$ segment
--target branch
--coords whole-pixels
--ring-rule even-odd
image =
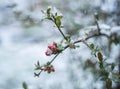
[[[96,12],[94,16],[95,18],[95,22],[97,26],[98,32],[99,35],[101,30],[98,23],[98,20],[99,18],[97,13]]]
[[[88,40],[94,37],[101,36],[103,36],[109,39],[110,39],[110,36],[106,35],[108,34],[101,33],[99,34],[94,34],[85,38],[86,39],[81,39],[73,42],[73,44],[79,43],[82,42],[89,48],[91,49],[91,48],[86,42],[86,40]],[[55,62],[55,60],[58,56],[60,53],[57,53],[49,63],[50,66],[53,62],[54,60]],[[68,48],[69,48],[69,45],[65,46],[63,50],[60,52],[62,52]],[[42,70],[37,74],[40,75],[41,74],[43,70]]]
[[[66,37],[59,26],[58,26],[56,22],[56,17],[55,19],[54,15],[52,15],[53,19],[51,18],[50,20],[55,23],[56,26],[63,37],[66,41],[67,41]]]
[[[99,36],[103,36],[109,39],[110,39],[110,36],[106,35],[108,34],[101,33],[99,34],[94,34],[85,38],[86,39],[81,39],[74,42],[74,44],[81,42],[83,42],[83,40],[89,40],[91,38]]]
[[[50,66],[51,64],[56,58],[60,53],[58,53],[58,55],[57,53],[49,63]],[[41,71],[37,74],[38,76],[39,78],[39,76],[43,71],[44,70],[39,70]]]

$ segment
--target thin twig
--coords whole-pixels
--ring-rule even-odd
[[[58,53],[58,55],[57,53],[49,63],[49,66],[51,64],[60,53]],[[39,70],[41,71],[37,74],[40,75],[43,71],[44,70]]]
[[[92,49],[87,43],[85,40],[82,40],[82,41],[86,46],[92,50]]]
[[[60,53],[59,53],[55,55],[53,59],[48,63],[51,64]]]
[[[94,34],[85,38],[84,40],[87,40],[94,37],[101,36],[108,37],[106,38],[110,39],[110,36],[106,34],[102,33],[98,34]],[[78,43],[83,41],[83,39],[82,39],[75,41],[74,44]]]
[[[99,26],[98,21],[96,18],[95,21],[97,26],[98,32],[98,34],[100,34],[100,30],[101,30]]]
[[[52,15],[53,19],[51,17],[51,19],[55,24],[59,31],[66,41],[67,41],[66,37],[60,28],[57,24],[56,22],[56,18]]]

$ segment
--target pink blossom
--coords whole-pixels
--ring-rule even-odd
[[[45,51],[46,56],[51,56],[52,54],[52,50],[51,50],[48,48],[46,52]]]
[[[48,45],[48,48],[54,52],[57,50],[56,46],[54,45]]]
[[[48,48],[46,52],[45,51],[46,56],[49,56],[56,53],[57,51],[57,43],[53,42],[53,44],[52,45],[48,45]]]
[[[44,53],[48,56],[50,56],[50,53],[47,51]]]
[[[57,48],[57,43],[55,42],[53,42],[53,46],[54,44]]]
[[[52,65],[48,66],[50,65],[46,66],[43,68],[43,70],[49,72],[47,73],[55,72],[55,70],[53,66]]]

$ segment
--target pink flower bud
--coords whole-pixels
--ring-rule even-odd
[[[49,45],[48,48],[54,52],[57,50],[56,46],[54,45]]]
[[[57,43],[55,42],[53,42],[53,45],[57,47]]]
[[[46,53],[45,51],[46,56],[51,56],[52,55],[52,51],[49,49],[47,49]]]
[[[55,70],[53,66],[51,66],[50,69],[53,73]]]
[[[53,44],[52,45],[48,45],[48,48],[46,52],[45,51],[46,56],[49,56],[56,53],[57,51],[57,43],[53,42]]]
[[[46,56],[50,56],[50,53],[47,51],[45,52]]]

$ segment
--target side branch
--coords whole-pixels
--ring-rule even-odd
[[[109,39],[110,39],[110,36],[106,34],[102,33],[98,34],[94,34],[85,38],[86,39],[81,39],[74,42],[74,44],[81,42],[83,42],[83,40],[87,40],[94,37],[103,36]]]

